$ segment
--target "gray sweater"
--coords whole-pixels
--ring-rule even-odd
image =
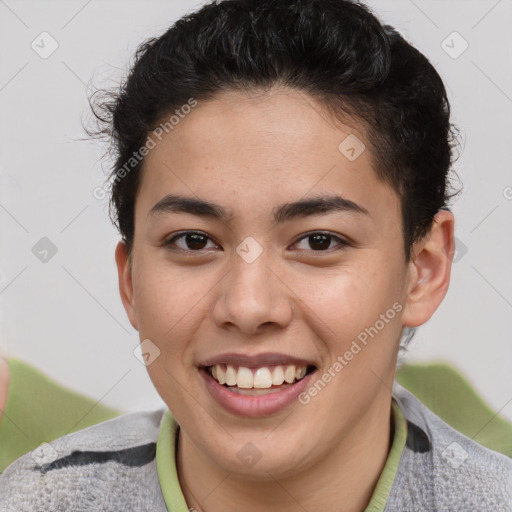
[[[110,512],[167,511],[158,480],[155,455],[160,423],[166,411],[130,413],[66,436],[21,457],[11,464],[0,477],[0,511],[5,512],[66,512],[99,511]],[[407,439],[384,512],[512,512],[512,459],[483,447],[450,427],[433,413],[409,392],[395,382],[393,394],[407,422]]]

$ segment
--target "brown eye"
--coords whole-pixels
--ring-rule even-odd
[[[166,246],[170,246],[175,245],[180,249],[193,252],[204,250],[210,238],[204,234],[197,232],[190,231],[192,232],[184,232],[177,235],[173,237],[165,243]],[[180,243],[176,243],[179,239]]]
[[[307,247],[302,247],[301,250],[312,250],[315,252],[319,252],[326,251],[332,248],[331,245],[332,241],[337,241],[339,248],[343,248],[343,247],[348,245],[345,241],[338,237],[330,233],[317,232],[309,234],[298,241],[297,243],[301,242],[306,241]]]

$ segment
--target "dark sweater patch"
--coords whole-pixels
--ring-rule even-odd
[[[114,461],[125,466],[136,467],[141,467],[152,461],[155,457],[156,453],[156,443],[152,442],[141,446],[114,451],[74,451],[70,454],[54,461],[50,463],[35,467],[35,469],[45,473],[51,470],[64,468],[74,466],[83,466],[91,464],[102,464],[110,461]]]
[[[413,451],[419,453],[423,453],[427,452],[431,450],[431,444],[429,439],[426,433],[419,427],[415,424],[408,420],[407,421],[407,433],[406,446]]]

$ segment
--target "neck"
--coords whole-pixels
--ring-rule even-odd
[[[363,512],[367,507],[389,454],[393,434],[390,396],[389,400],[371,408],[339,443],[302,472],[286,478],[267,478],[263,481],[246,479],[217,465],[192,443],[191,439],[180,430],[178,442],[177,465],[180,482],[187,505],[199,511],[218,512],[242,509],[246,512],[258,512],[262,510],[280,512],[295,511],[299,508],[305,510],[321,510],[325,512]]]

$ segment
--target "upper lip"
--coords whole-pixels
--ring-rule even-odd
[[[234,366],[241,366],[251,368],[268,366],[281,365],[312,366],[316,366],[314,362],[300,358],[285,354],[272,352],[268,352],[255,355],[251,355],[236,353],[229,353],[219,354],[203,361],[199,366],[206,367],[212,366],[216,364],[228,364]]]

